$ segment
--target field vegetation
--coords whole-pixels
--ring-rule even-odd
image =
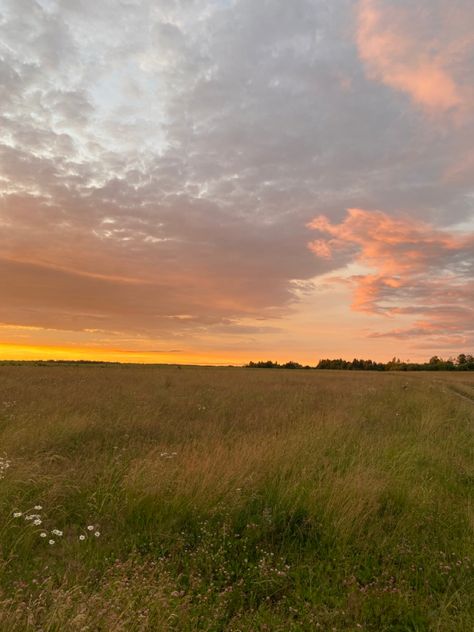
[[[0,373],[0,628],[4,632],[239,631],[470,631],[474,629],[474,538],[473,487],[474,479],[474,373],[413,373],[282,370],[272,371],[232,368],[97,366],[1,366]]]

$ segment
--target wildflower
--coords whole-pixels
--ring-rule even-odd
[[[54,529],[50,532],[53,534],[58,536],[62,536],[63,534],[62,530]]]
[[[86,538],[86,536],[82,534],[80,536],[79,534],[79,539],[80,541],[84,541]]]
[[[88,525],[87,528],[87,530],[92,531],[94,530],[94,525]]]
[[[36,527],[37,526],[41,525],[42,523],[41,519],[38,518],[33,521],[33,523]]]
[[[55,544],[55,540],[54,539],[50,539],[49,542],[50,545],[54,545]]]
[[[40,537],[45,538],[47,537],[47,533],[45,532],[41,532],[40,535]]]
[[[40,505],[35,505],[34,508],[36,510],[42,510],[42,506]]]
[[[101,535],[99,531],[96,531],[94,534],[94,536],[98,538]]]
[[[18,511],[19,512],[14,512],[13,515],[14,518],[18,518],[22,516],[23,515],[22,512]]]

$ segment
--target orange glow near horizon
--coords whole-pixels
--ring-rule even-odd
[[[104,362],[136,363],[145,364],[181,364],[198,365],[202,364],[209,365],[225,365],[230,363],[217,354],[213,356],[207,356],[196,354],[174,354],[142,352],[138,351],[125,351],[118,349],[102,349],[54,346],[55,345],[29,345],[0,343],[0,360],[9,361],[59,360],[74,361],[84,360]],[[241,364],[237,360],[231,364]]]

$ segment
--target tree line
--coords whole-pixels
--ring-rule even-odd
[[[354,358],[351,362],[341,358],[333,359],[321,359],[316,366],[304,365],[297,362],[291,361],[281,364],[269,360],[265,361],[250,361],[245,367],[250,368],[295,369],[343,370],[404,371],[467,371],[474,370],[474,356],[471,354],[460,353],[457,357],[452,357],[444,359],[436,355],[431,357],[427,362],[418,362],[402,361],[398,358],[393,358],[387,362],[378,362],[371,360],[360,359]]]

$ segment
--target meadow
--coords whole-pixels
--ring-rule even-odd
[[[474,629],[474,440],[474,375],[222,368],[103,366],[24,366],[0,366],[0,630],[5,632],[240,631],[470,631]]]

